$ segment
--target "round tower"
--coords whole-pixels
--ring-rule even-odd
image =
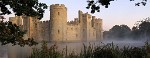
[[[55,4],[54,6],[54,4],[50,6],[50,41],[62,41],[66,39],[66,34],[67,20],[67,9],[64,4]]]

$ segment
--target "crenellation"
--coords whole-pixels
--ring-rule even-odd
[[[79,19],[78,18],[74,18],[75,23],[76,22],[79,22]]]
[[[94,16],[92,16],[93,21],[95,19],[97,18]]]
[[[74,20],[70,21],[67,22],[67,25],[78,25],[79,23],[79,22],[78,18],[74,18]]]
[[[98,23],[102,22],[102,19],[101,18],[97,18],[96,17],[95,22],[100,22]]]
[[[61,6],[65,7],[64,3],[63,5],[62,3]]]
[[[102,19],[100,18],[96,18],[96,17],[91,15],[87,12],[88,13],[83,13],[80,9],[78,12],[78,18],[74,18],[74,20],[70,21],[67,22],[67,9],[64,4],[53,4],[51,5],[50,6],[50,20],[42,21],[36,20],[38,21],[34,20],[38,18],[34,17],[31,17],[23,16],[23,22],[23,26],[24,30],[28,30],[27,35],[28,37],[32,37],[38,39],[40,41],[44,40],[47,41],[58,41],[56,42],[60,41],[64,42],[69,41],[89,41],[87,40],[91,41],[98,40],[102,39]],[[22,17],[17,17],[17,16],[15,17],[10,17],[10,21],[13,21],[11,22],[18,24],[22,24],[20,23],[22,19],[21,19]]]
[[[66,9],[67,11],[67,9],[64,4],[52,4],[54,5],[50,5],[50,10],[53,9]]]

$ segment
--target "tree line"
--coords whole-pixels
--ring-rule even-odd
[[[149,34],[150,36],[150,18],[146,18],[146,19],[139,21],[136,22],[135,26],[134,26],[130,29],[128,26],[123,24],[124,25],[116,25],[112,27],[109,31],[105,31],[103,32],[105,40],[106,39],[112,39],[121,40],[125,39],[140,40],[144,40],[142,39],[147,40],[149,40],[150,38]]]

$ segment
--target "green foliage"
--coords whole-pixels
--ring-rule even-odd
[[[19,46],[29,45],[30,46],[35,45],[38,43],[34,41],[33,38],[29,38],[26,40],[23,39],[23,37],[26,32],[26,31],[21,30],[20,27],[15,24],[12,24],[12,22],[6,22],[0,21],[0,41],[2,45],[5,45],[10,43],[14,45],[21,45]]]
[[[121,56],[120,52],[121,52],[119,48],[118,47],[118,46],[113,45],[113,42],[112,44],[108,44],[102,47],[98,47],[95,49],[94,56],[95,54],[94,58],[100,58],[98,57],[107,58],[120,58]]]
[[[58,53],[57,48],[56,44],[53,45],[49,48],[48,49],[47,44],[44,40],[42,43],[42,45],[41,49],[35,48],[33,48],[33,52],[32,52],[31,56],[27,57],[30,58],[62,58],[63,56],[59,51]]]
[[[38,16],[38,17],[40,20],[43,16],[44,11],[46,11],[43,9],[47,9],[47,5],[44,3],[39,3],[38,0],[0,0],[0,11],[1,11],[0,15],[11,14],[11,10],[10,12],[11,8],[12,10],[15,14],[15,15],[19,16],[23,15],[30,16]]]
[[[108,5],[110,5],[110,1],[114,1],[112,0],[96,0],[98,1],[91,0],[86,1],[88,2],[88,6],[86,7],[87,9],[91,8],[91,13],[95,13],[95,11],[99,12],[100,10],[100,5],[105,6],[105,8],[108,8]],[[99,4],[99,5],[96,4],[100,3]]]
[[[105,6],[105,8],[109,8],[107,7],[109,6],[111,1],[115,1],[113,0],[89,0],[87,1],[88,5],[86,8],[89,9],[91,9],[91,13],[95,13],[95,11],[100,12],[100,6]],[[147,1],[148,0],[142,0],[141,2],[135,3],[135,6],[140,6],[142,4],[144,7],[146,5]],[[131,0],[129,1],[133,1],[135,0]]]
[[[135,24],[137,25],[133,27],[132,30],[132,34],[134,37],[132,38],[137,38],[135,37],[140,38],[147,39],[147,41],[150,37],[149,34],[150,36],[150,18],[146,18],[146,19],[139,21]]]

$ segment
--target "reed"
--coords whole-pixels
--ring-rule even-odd
[[[47,47],[47,43],[45,42],[43,42],[41,49],[33,48],[32,54],[27,58],[150,58],[150,46],[148,42],[146,42],[144,46],[140,47],[133,47],[125,46],[121,48],[119,48],[119,46],[112,44],[114,43],[109,44],[105,44],[100,46],[95,46],[89,43],[89,44],[87,47],[84,43],[83,45],[83,48],[80,53],[76,54],[75,52],[77,51],[73,51],[68,53],[67,49],[67,45],[65,49],[62,50],[64,51],[58,51],[57,46],[58,45],[53,44],[55,45],[53,45],[49,48]]]

